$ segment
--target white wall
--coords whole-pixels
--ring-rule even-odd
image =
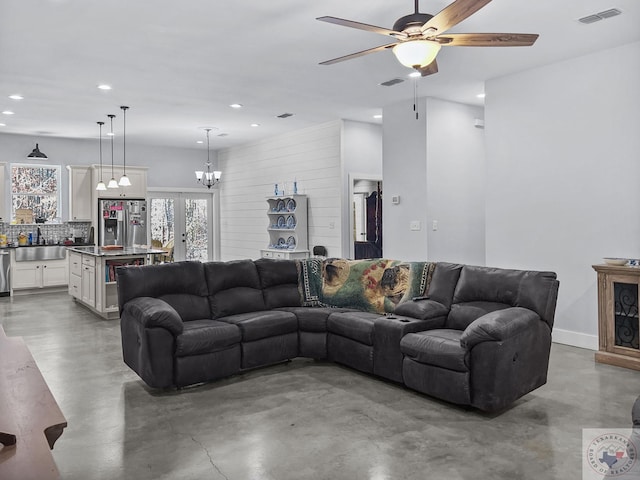
[[[384,108],[383,147],[384,195],[383,200],[383,251],[385,257],[412,260],[448,261],[483,265],[485,260],[484,202],[485,186],[485,160],[483,131],[474,127],[474,119],[482,116],[483,109],[433,98],[423,98],[418,100],[419,118],[416,119],[410,103],[404,102]],[[420,231],[409,230],[411,221],[420,221]],[[391,205],[391,196],[400,195],[400,204]],[[438,231],[432,229],[434,219],[438,221]]]
[[[475,119],[483,117],[483,108],[428,97],[426,106],[427,120],[427,232],[428,257],[430,260],[479,265],[485,265],[485,200],[486,166],[483,130],[474,126]],[[433,230],[433,221],[437,221],[437,230]]]
[[[383,257],[414,261],[427,260],[427,236],[426,232],[427,214],[427,155],[425,99],[418,100],[419,119],[415,120],[415,115],[409,101],[387,106],[383,110]],[[421,223],[421,231],[410,231],[409,225],[414,219]],[[391,197],[399,195],[401,199],[398,205],[391,205]]]
[[[558,273],[560,287],[553,340],[597,349],[597,306],[596,275],[590,265],[602,262],[604,256],[640,258],[640,82],[640,42],[627,45],[497,79],[487,82],[485,115],[488,173],[486,219],[486,262],[492,266],[552,270]]]
[[[342,256],[341,244],[342,226],[341,219],[343,186],[341,152],[342,121],[334,121],[241,146],[218,151],[218,164],[223,173],[223,180],[220,185],[221,259],[226,260],[260,257],[260,250],[268,245],[267,197],[273,195],[275,183],[289,182],[290,187],[294,179],[298,181],[299,193],[308,194],[309,230],[309,247],[324,245],[332,256]]]

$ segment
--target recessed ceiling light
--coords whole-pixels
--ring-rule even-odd
[[[201,144],[205,143],[201,140],[196,141],[197,144]]]
[[[377,115],[373,115],[374,120],[375,119],[379,119],[383,118],[383,115],[381,114],[375,114]]]
[[[109,136],[115,136],[115,133],[111,132],[107,132],[106,135]]]
[[[6,125],[7,124],[1,123],[0,122],[0,127],[5,127]]]
[[[229,105],[230,107],[235,109],[239,109],[243,107],[243,105],[238,103],[234,103]]]
[[[258,127],[261,125],[257,123],[253,123],[252,122],[251,127]]]
[[[14,95],[10,95],[9,98],[15,100],[21,100],[25,98],[21,95],[17,94],[12,94]]]
[[[15,113],[12,111],[6,110],[1,112],[3,113],[1,114],[8,115],[12,115]]]
[[[421,76],[421,73],[417,71],[416,71],[414,72],[413,72],[407,75],[410,77],[413,78]]]
[[[485,98],[486,94],[485,96],[485,93],[479,93],[481,94],[477,94],[476,97],[481,99]]]
[[[103,90],[110,90],[113,88],[110,85],[106,84],[101,84],[96,88]]]

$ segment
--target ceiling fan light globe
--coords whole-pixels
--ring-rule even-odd
[[[440,44],[436,42],[428,40],[409,40],[398,44],[393,48],[393,52],[399,62],[403,65],[409,68],[423,68],[430,64],[436,57],[440,49]]]

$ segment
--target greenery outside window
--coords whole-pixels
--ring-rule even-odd
[[[31,211],[34,219],[39,218],[49,222],[61,216],[61,167],[56,165],[11,164],[11,189],[12,219],[16,221],[16,214],[18,210]]]

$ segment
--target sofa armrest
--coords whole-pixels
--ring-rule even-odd
[[[424,320],[445,316],[448,314],[449,310],[446,306],[436,301],[428,299],[422,299],[415,301],[408,301],[398,304],[394,310],[394,314]]]
[[[167,303],[160,299],[152,297],[138,297],[129,301],[124,305],[122,317],[130,316],[146,328],[163,328],[169,331],[175,336],[180,335],[183,331],[184,326],[181,318],[177,311]]]
[[[513,307],[491,312],[480,317],[471,323],[463,332],[460,338],[461,346],[469,350],[476,345],[482,342],[493,341],[502,341],[515,336],[524,330],[534,322],[541,321],[540,316],[531,310],[520,307]]]

